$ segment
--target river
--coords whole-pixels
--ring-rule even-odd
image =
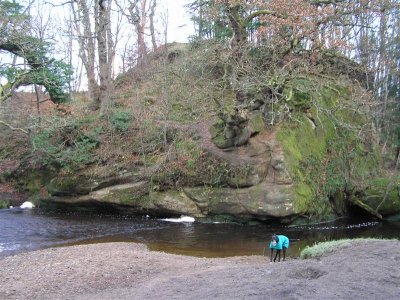
[[[311,226],[289,226],[245,225],[225,223],[175,223],[162,220],[143,217],[70,213],[58,213],[41,210],[3,209],[0,213],[0,257],[21,252],[53,247],[92,243],[115,242],[136,242],[148,244],[149,249],[187,255],[203,257],[224,257],[240,255],[261,255],[266,244],[266,240],[274,233],[287,235],[292,241],[287,254],[292,257],[297,257],[302,249],[317,242],[343,238],[371,237],[400,239],[400,222],[381,222],[343,219],[339,221]]]

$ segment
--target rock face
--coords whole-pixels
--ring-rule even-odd
[[[273,131],[264,131],[252,137],[247,145],[224,151],[206,143],[201,144],[208,155],[222,160],[231,171],[227,177],[225,186],[219,187],[204,186],[186,187],[161,191],[153,190],[149,179],[138,181],[138,178],[144,178],[138,174],[127,173],[105,179],[88,179],[82,175],[71,177],[61,177],[51,180],[47,187],[51,195],[44,203],[79,205],[88,205],[105,204],[135,213],[152,214],[160,216],[189,215],[197,218],[202,217],[227,216],[235,219],[246,220],[279,220],[287,223],[301,213],[296,204],[298,196],[293,182],[286,168],[282,149]],[[205,135],[204,140],[212,137]]]
[[[246,219],[257,219],[262,220],[291,218],[297,214],[293,201],[294,195],[290,186],[280,187],[282,186],[265,183],[263,183],[252,187],[239,189],[227,188],[212,189],[202,188],[188,188],[183,191],[194,201],[205,215],[230,215]]]

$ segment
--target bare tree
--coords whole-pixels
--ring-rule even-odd
[[[156,33],[154,23],[154,18],[157,4],[157,0],[127,0],[128,2],[127,6],[123,7],[122,5],[117,3],[121,12],[124,14],[130,24],[133,25],[137,40],[136,43],[136,61],[137,65],[141,65],[144,61],[146,57],[148,51],[148,47],[146,41],[146,37],[147,35],[151,36],[151,41],[153,50],[157,48]],[[148,26],[150,32],[148,34]]]
[[[155,51],[157,47],[156,35],[154,21],[155,14],[157,3],[157,1],[156,0],[152,0],[151,3],[149,19],[150,19],[150,31],[151,39],[152,43],[153,51]]]
[[[110,101],[113,88],[112,82],[116,49],[116,45],[121,24],[120,16],[117,16],[116,21],[112,17],[112,8],[113,0],[98,0],[94,1],[82,0],[76,0],[71,3],[71,9],[75,25],[75,29],[80,51],[80,57],[87,73],[89,95],[92,101],[90,108],[96,110],[100,108],[100,113],[105,116],[110,106]],[[116,28],[111,27],[116,22]]]
[[[99,93],[100,111],[102,115],[106,114],[109,108],[110,102],[111,77],[112,53],[112,49],[110,49],[110,45],[112,45],[112,39],[110,27],[111,25],[111,0],[100,0],[95,2],[94,6],[95,22],[95,29],[98,46],[97,50],[99,63],[99,80],[100,84],[99,89]]]
[[[90,8],[86,0],[77,0],[72,2],[71,3],[71,10],[73,18],[73,22],[77,40],[79,45],[79,55],[86,72],[88,84],[88,90],[90,99],[93,101],[93,109],[99,109],[99,96],[98,85],[95,73],[96,72],[95,63],[95,52],[96,44],[95,35],[92,28]]]

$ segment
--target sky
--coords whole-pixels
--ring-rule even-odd
[[[194,30],[193,25],[190,19],[190,16],[186,8],[183,6],[193,1],[191,0],[160,0],[160,10],[164,12],[166,7],[168,11],[168,42],[187,42],[189,36],[194,34]]]

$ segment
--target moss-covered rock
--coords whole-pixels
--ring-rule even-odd
[[[251,112],[249,115],[248,128],[251,135],[253,135],[262,131],[265,129],[265,126],[263,118],[262,112],[258,110],[258,111]]]
[[[361,109],[354,111],[351,96],[347,87],[338,84],[330,80],[318,83],[318,79],[310,77],[306,80],[288,82],[288,87],[290,96],[287,100],[288,105],[293,104],[293,113],[292,117],[297,122],[286,122],[280,125],[277,137],[282,144],[286,165],[290,176],[296,184],[296,206],[311,216],[318,218],[322,218],[335,212],[340,215],[346,214],[346,200],[342,191],[349,193],[352,187],[376,175],[378,167],[376,151],[365,151],[365,142],[373,142],[360,138],[358,128],[362,128],[367,120]]]
[[[209,130],[211,134],[211,137],[212,141],[218,148],[223,149],[229,148],[234,146],[233,140],[231,139],[226,138],[224,134],[224,126],[222,122],[218,122],[218,123],[212,125]]]

